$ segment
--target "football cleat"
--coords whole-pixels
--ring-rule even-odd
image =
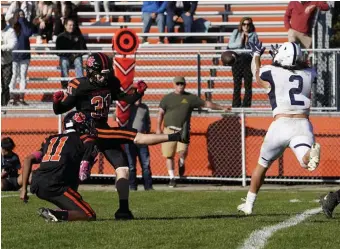
[[[39,208],[37,212],[38,212],[38,215],[44,218],[46,222],[58,222],[59,220],[52,214],[48,208]]]
[[[336,206],[339,204],[337,198],[337,194],[332,192],[329,192],[328,194],[321,197],[319,202],[321,205],[322,209],[324,213],[328,218],[332,218],[332,214]]]
[[[134,217],[131,211],[130,210],[126,211],[125,211],[118,209],[115,214],[115,219],[118,220],[130,220],[134,219]]]
[[[307,168],[309,171],[313,171],[318,167],[320,160],[320,153],[321,147],[319,143],[314,143],[311,148],[310,151],[310,155],[309,162]]]
[[[252,210],[253,206],[245,202],[241,204],[237,207],[237,209],[239,212],[243,212],[245,215],[249,215],[252,214]]]

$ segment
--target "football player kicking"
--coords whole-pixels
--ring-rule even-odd
[[[270,53],[273,57],[273,61],[272,65],[268,65],[260,68],[260,58],[265,49],[262,45],[262,43],[250,44],[253,52],[252,72],[256,79],[257,83],[267,90],[273,113],[274,120],[271,124],[267,132],[262,145],[259,158],[258,163],[252,174],[250,187],[245,202],[237,207],[238,210],[243,212],[247,215],[252,213],[254,204],[259,190],[264,180],[266,172],[272,163],[279,157],[280,157],[287,147],[291,148],[300,164],[304,168],[313,171],[318,167],[320,159],[320,145],[315,142],[312,125],[309,120],[311,89],[312,82],[316,76],[315,70],[309,67],[308,64],[302,61],[302,52],[297,44],[290,42],[285,42],[280,48],[276,47]]]
[[[333,212],[336,207],[340,202],[340,190],[339,190],[335,192],[330,192],[326,195],[322,196],[320,199],[320,203],[322,207],[322,209],[324,213],[328,218],[332,218],[333,216]]]
[[[86,161],[92,163],[97,154],[95,148],[90,146],[84,146],[87,142],[92,140],[95,135],[96,130],[91,119],[86,118],[84,114],[74,111],[67,114],[64,119],[63,126],[64,130],[62,134],[53,135],[46,138],[40,150],[25,158],[22,179],[22,187],[20,197],[24,202],[28,202],[27,187],[29,178],[33,163],[40,163],[40,167],[32,173],[31,192],[41,199],[47,201],[56,205],[61,210],[52,210],[48,208],[41,208],[37,211],[41,217],[50,222],[87,220],[91,221],[96,219],[96,214],[87,202],[83,200],[81,195],[77,191],[79,179],[78,180],[79,169],[82,161]]]
[[[115,128],[111,128],[107,123],[109,110],[112,100],[124,101],[130,104],[141,98],[147,88],[145,82],[139,81],[136,88],[132,88],[134,94],[127,94],[121,91],[120,81],[114,75],[112,62],[108,56],[102,53],[94,53],[89,55],[86,64],[87,77],[75,78],[68,83],[67,92],[60,91],[55,93],[53,97],[53,107],[55,114],[61,114],[75,107],[79,111],[91,116],[94,119],[98,134],[98,136],[95,142],[100,152],[102,152],[110,164],[115,167],[116,177],[116,187],[119,197],[119,207],[115,214],[115,219],[134,219],[129,207],[128,199],[129,197],[129,171],[126,153],[125,153],[120,145],[130,143],[151,145],[171,141],[181,141],[188,144],[188,134],[184,131],[168,135],[164,134],[142,134],[133,129]],[[89,176],[91,165],[83,164],[80,169],[80,179],[84,180]]]

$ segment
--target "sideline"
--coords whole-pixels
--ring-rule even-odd
[[[309,217],[318,213],[322,211],[322,208],[314,208],[316,209],[311,209],[307,210],[300,214],[296,215],[289,219],[272,226],[268,226],[261,229],[262,230],[257,230],[251,233],[250,235],[239,249],[259,249],[264,248],[265,245],[268,240],[276,231],[293,226],[294,226],[300,223]]]

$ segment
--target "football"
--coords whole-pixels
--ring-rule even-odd
[[[236,52],[232,51],[226,51],[221,54],[221,61],[224,66],[232,66],[236,61],[238,56]]]

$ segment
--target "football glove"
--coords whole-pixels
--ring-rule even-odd
[[[271,50],[269,50],[269,54],[272,56],[273,60],[275,56],[278,52],[279,46],[277,43],[275,47],[272,45],[271,46]]]
[[[262,47],[262,42],[258,42],[254,43],[250,42],[248,43],[251,48],[252,51],[251,54],[253,57],[256,56],[261,56],[264,52],[266,48],[264,47]]]
[[[57,91],[59,92],[55,92],[53,95],[53,103],[57,104],[57,103],[61,102],[61,101],[64,97],[64,92],[62,91]]]
[[[137,86],[136,88],[138,93],[143,94],[145,93],[143,92],[145,92],[147,88],[147,84],[143,81],[142,80],[137,82]]]

